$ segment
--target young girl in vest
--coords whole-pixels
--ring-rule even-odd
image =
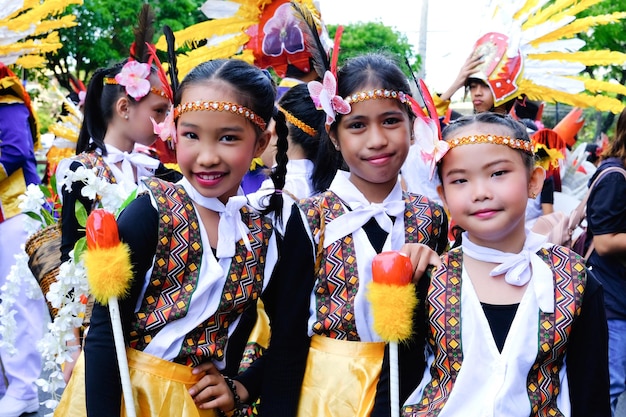
[[[268,219],[248,209],[240,184],[253,158],[261,154],[269,142],[270,134],[266,128],[272,114],[275,93],[271,82],[262,71],[240,60],[216,60],[199,65],[186,76],[175,95],[176,146],[178,162],[184,178],[175,184],[153,178],[145,181],[148,190],[127,206],[118,219],[120,239],[129,245],[134,276],[129,296],[121,300],[121,313],[136,407],[143,416],[217,416],[220,408],[230,411],[236,400],[234,383],[221,375],[235,377],[250,328],[241,321],[242,312],[253,307],[266,286],[277,258],[276,236]],[[87,412],[88,416],[118,416],[122,408],[120,379],[107,307],[96,303],[85,345],[85,381]]]
[[[441,183],[439,191],[452,219],[464,230],[460,246],[449,251],[443,259],[443,266],[432,275],[426,301],[428,333],[422,336],[428,340],[429,354],[422,381],[405,404],[402,416],[610,416],[608,395],[607,328],[603,310],[603,295],[601,287],[586,269],[580,256],[567,248],[546,243],[545,236],[530,232],[525,226],[525,210],[528,197],[540,192],[545,174],[543,168],[535,166],[532,147],[524,126],[509,117],[491,113],[483,113],[457,120],[444,129],[443,138],[449,147],[438,166]]]
[[[294,207],[286,228],[280,263],[272,282],[276,289],[276,303],[272,323],[272,336],[267,354],[261,396],[261,414],[271,416],[342,416],[389,415],[389,388],[388,365],[384,364],[385,344],[373,329],[371,307],[366,298],[367,286],[372,280],[371,263],[375,255],[383,251],[400,250],[410,256],[418,279],[429,264],[439,262],[438,254],[446,249],[447,223],[443,209],[422,196],[403,193],[398,176],[411,142],[413,114],[408,100],[409,88],[405,76],[394,62],[382,55],[366,55],[350,61],[339,71],[337,85],[331,72],[326,73],[323,87],[319,83],[310,85],[314,101],[327,110],[326,122],[332,142],[350,170],[338,171],[327,192],[301,201]],[[399,346],[401,368],[423,362],[423,345],[411,342]],[[418,382],[414,375],[402,373],[401,389],[404,399]],[[326,97],[317,95],[322,87],[329,93]]]

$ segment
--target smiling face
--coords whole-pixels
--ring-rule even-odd
[[[536,168],[530,173],[519,151],[502,144],[470,144],[453,147],[442,160],[440,169],[442,185],[439,189],[443,201],[449,211],[451,218],[460,226],[467,231],[472,241],[481,246],[495,248],[503,251],[518,253],[526,239],[525,226],[525,210],[529,194],[540,191],[543,183],[544,171],[540,168]],[[502,126],[480,123],[475,123],[455,130],[454,137],[486,134],[510,136],[514,133]]]
[[[270,136],[268,130],[260,134],[254,124],[242,116],[226,111],[195,110],[182,113],[177,121],[177,158],[182,173],[203,196],[217,198],[225,204],[230,197],[236,195],[242,179],[248,171],[253,158],[260,155],[268,144]],[[199,83],[184,91],[181,103],[200,101],[216,101],[237,103],[241,101],[230,86],[218,81]]]
[[[331,131],[331,137],[340,150],[344,160],[350,169],[350,180],[364,195],[370,202],[380,202],[387,196],[397,182],[399,171],[408,154],[411,133],[409,116],[405,105],[394,99],[379,98],[353,103],[351,112],[341,118],[335,131]]]

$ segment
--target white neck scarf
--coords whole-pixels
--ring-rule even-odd
[[[348,174],[339,170],[330,188],[352,209],[326,225],[324,236],[324,247],[327,247],[336,241],[358,230],[371,219],[374,218],[382,229],[389,234],[392,234],[393,223],[390,217],[398,217],[404,214],[405,207],[405,203],[402,197],[402,192],[400,183],[398,182],[392,191],[385,199],[382,203],[370,203],[356,187],[348,179]]]
[[[109,164],[116,164],[121,162],[121,170],[124,182],[134,183],[142,177],[150,176],[154,175],[155,170],[159,167],[160,162],[156,159],[139,152],[124,152],[109,144],[105,144],[107,152],[107,156],[103,158]],[[137,172],[137,175],[135,179],[135,176],[134,168]]]
[[[237,196],[230,197],[226,205],[216,198],[210,198],[202,196],[191,184],[185,177],[177,183],[184,187],[194,202],[205,208],[213,211],[219,213],[220,218],[218,226],[218,242],[216,256],[219,258],[229,258],[235,256],[235,250],[236,244],[241,238],[248,251],[252,250],[250,243],[249,230],[247,226],[242,220],[240,211],[243,206],[247,204],[247,200],[240,188]]]
[[[550,268],[537,254],[547,241],[548,237],[526,230],[527,236],[522,250],[518,254],[504,252],[494,249],[480,246],[472,242],[469,238],[467,232],[462,233],[462,247],[463,253],[479,261],[494,263],[500,264],[490,272],[490,277],[505,274],[505,281],[511,285],[518,286],[526,285],[531,279],[538,304],[542,311],[549,313],[554,312],[554,288],[553,273]]]

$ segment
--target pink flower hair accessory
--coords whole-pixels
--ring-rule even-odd
[[[159,138],[165,142],[172,141],[170,142],[176,144],[177,138],[176,127],[174,117],[174,109],[172,105],[169,110],[165,119],[161,123],[157,123],[151,116],[150,119],[153,125],[153,130],[155,134],[159,136]]]
[[[431,119],[417,117],[414,122],[413,131],[417,146],[419,146],[422,159],[429,168],[429,179],[432,180],[438,163],[448,151],[450,148],[450,144],[446,141],[439,139],[437,132],[437,128]]]
[[[337,83],[335,77],[330,71],[326,71],[324,76],[323,83],[316,81],[309,82],[307,86],[311,97],[317,109],[322,110],[326,113],[326,126],[330,126],[335,120],[336,113],[343,114],[349,114],[351,110],[351,107],[349,103],[341,97],[337,95]]]
[[[120,85],[124,86],[127,94],[137,100],[141,99],[150,92],[151,85],[149,80],[150,72],[150,64],[142,63],[133,60],[127,62],[122,68],[122,70],[115,77],[115,81]]]

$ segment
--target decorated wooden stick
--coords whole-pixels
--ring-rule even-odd
[[[413,267],[408,256],[398,251],[388,251],[376,255],[372,262],[372,276],[373,280],[368,286],[368,299],[372,306],[374,329],[382,339],[389,343],[390,387],[391,417],[398,417],[400,413],[398,358],[398,343],[410,338],[413,331],[413,313],[417,303],[415,284],[412,283]]]
[[[85,266],[91,294],[101,304],[109,306],[115,345],[120,373],[126,416],[135,417],[136,415],[127,359],[119,307],[118,298],[128,294],[132,277],[132,270],[128,246],[120,242],[116,220],[113,214],[103,209],[95,209],[88,216],[86,226],[87,250],[84,255]]]

